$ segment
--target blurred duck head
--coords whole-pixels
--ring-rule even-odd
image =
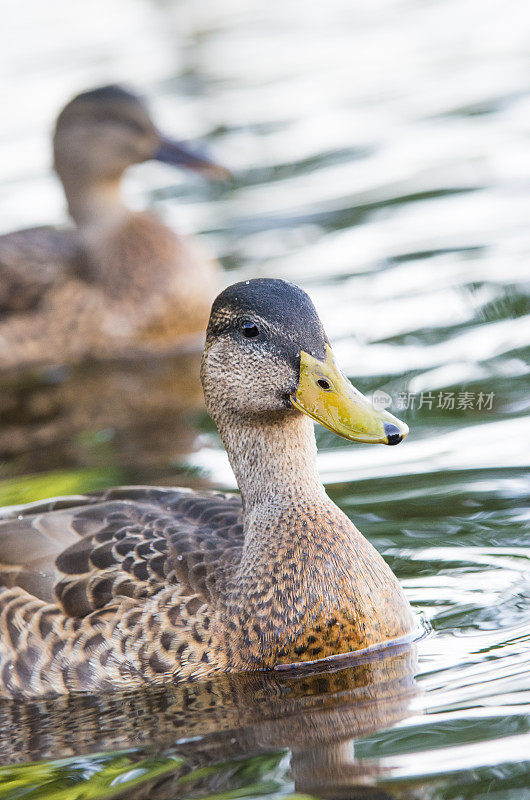
[[[202,153],[166,136],[158,130],[141,98],[119,86],[110,85],[84,92],[76,96],[64,107],[57,119],[54,136],[54,166],[65,187],[71,187],[73,183],[83,186],[116,182],[129,166],[153,159],[200,172],[211,178],[229,178],[229,172]]]

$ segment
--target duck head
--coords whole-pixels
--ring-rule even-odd
[[[399,444],[409,431],[407,425],[385,410],[377,410],[368,399],[354,388],[338,367],[325,332],[312,302],[306,293],[296,286],[282,280],[257,279],[234,284],[223,291],[214,301],[209,322],[201,374],[207,407],[215,422],[236,416],[250,420],[263,420],[268,416],[305,414],[339,435],[352,441],[370,443]]]
[[[54,166],[67,191],[74,185],[83,187],[116,183],[129,166],[153,159],[199,171],[210,177],[225,178],[229,175],[228,171],[202,154],[162,134],[152,120],[145,104],[141,98],[119,86],[107,86],[79,94],[68,103],[58,116],[54,136]]]

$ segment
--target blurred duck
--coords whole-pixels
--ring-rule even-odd
[[[154,350],[170,347],[183,338],[205,330],[211,303],[217,291],[218,266],[192,241],[175,233],[152,213],[131,211],[124,203],[120,193],[120,179],[129,166],[154,159],[170,164],[186,167],[216,178],[227,178],[228,172],[205,157],[164,136],[156,129],[142,100],[119,86],[108,86],[80,94],[65,106],[57,120],[53,141],[55,169],[63,185],[75,229],[36,228],[0,236],[0,368],[43,363],[69,363],[84,358],[119,353],[128,348]]]
[[[214,302],[209,321],[201,375],[207,408],[218,428],[239,485],[241,496],[176,489],[124,487],[92,495],[61,499],[8,510],[0,526],[0,686],[8,694],[30,696],[79,690],[94,691],[195,678],[219,671],[234,672],[267,669],[373,648],[411,635],[414,617],[398,582],[384,560],[326,494],[317,472],[313,419],[349,440],[371,443],[399,444],[409,428],[386,411],[377,411],[339,371],[314,305],[303,291],[285,281],[261,279],[236,284],[223,291]]]

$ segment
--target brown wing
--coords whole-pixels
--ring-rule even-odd
[[[0,236],[0,315],[35,310],[51,287],[76,274],[81,270],[83,261],[83,249],[76,230],[62,230],[49,227],[39,227],[15,232]]]
[[[8,517],[0,521],[0,583],[5,586],[22,588],[38,599],[60,603],[67,615],[81,617],[104,607],[119,597],[146,598],[169,584],[181,585],[184,594],[197,595],[209,602],[220,591],[239,562],[243,538],[240,497],[227,495],[151,488],[121,488],[94,495],[63,499],[14,509]]]

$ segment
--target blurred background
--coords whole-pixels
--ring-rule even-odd
[[[410,436],[399,448],[353,446],[318,428],[320,469],[330,494],[385,556],[435,631],[420,643],[419,685],[425,691],[407,720],[355,743],[359,757],[384,766],[368,783],[384,783],[391,796],[529,798],[528,644],[530,636],[530,598],[527,538],[529,423],[528,406],[530,207],[530,12],[523,0],[351,0],[259,2],[255,0],[48,0],[4,1],[0,40],[3,110],[0,137],[0,233],[38,224],[62,224],[68,220],[61,188],[51,170],[50,136],[58,109],[78,91],[115,81],[144,93],[160,127],[181,139],[201,139],[236,176],[232,182],[214,184],[151,162],[128,171],[123,188],[132,207],[154,209],[177,231],[196,234],[225,267],[224,283],[255,276],[282,277],[302,285],[313,297],[343,369],[362,392],[375,395],[411,426]],[[235,483],[214,428],[201,408],[200,389],[186,384],[187,364],[173,360],[131,368],[87,367],[0,378],[0,505],[123,483],[163,483],[235,488]],[[294,791],[288,763],[280,758],[270,766],[274,787],[259,796]]]

